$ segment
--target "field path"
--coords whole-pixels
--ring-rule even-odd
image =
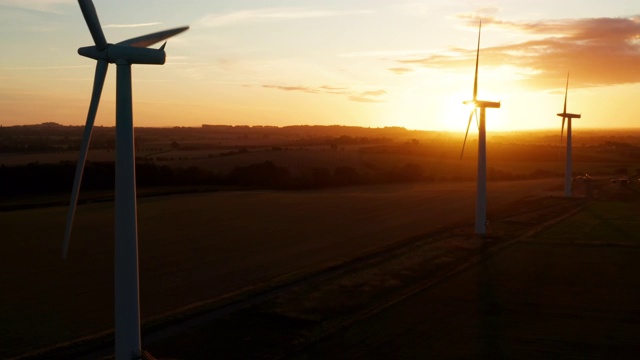
[[[430,232],[454,222],[465,221],[472,225],[475,202],[475,183],[451,183],[391,185],[294,192],[260,191],[207,193],[143,198],[139,200],[139,222],[141,299],[142,317],[147,318],[272,281],[279,277],[311,271],[352,258],[364,252],[410,237]],[[0,213],[0,225],[4,230],[0,277],[0,307],[2,314],[0,329],[0,357],[12,356],[53,344],[108,330],[113,324],[113,203],[97,203],[79,206],[68,261],[60,260],[60,249],[67,207],[25,210]],[[488,183],[489,220],[492,208],[528,196],[547,193],[550,187],[557,186],[559,180],[546,180]]]

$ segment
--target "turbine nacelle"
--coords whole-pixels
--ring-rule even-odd
[[[473,104],[477,108],[500,108],[502,103],[498,102],[489,101],[477,100],[470,100],[468,101],[463,101],[463,103],[467,105],[469,104]]]
[[[581,118],[581,114],[563,113],[558,113],[557,116],[565,118]]]
[[[82,47],[78,49],[78,54],[95,60],[103,60],[109,63],[142,64],[150,64],[163,65],[166,60],[166,52],[162,49],[155,49],[136,47],[114,44],[108,44],[103,50],[99,50],[97,46],[92,46]]]

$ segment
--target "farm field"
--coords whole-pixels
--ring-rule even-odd
[[[471,227],[474,209],[475,182],[446,182],[340,188],[315,191],[248,191],[162,196],[139,199],[139,215],[141,306],[143,319],[149,319],[195,304],[252,289],[283,278],[295,276],[347,260],[378,247],[460,222]],[[113,322],[112,286],[113,252],[113,204],[109,202],[82,204],[78,210],[68,261],[59,259],[67,207],[60,207],[0,212],[0,225],[4,230],[0,277],[0,306],[3,310],[0,332],[0,357],[13,356],[43,347],[109,330]],[[558,186],[558,179],[489,183],[489,218],[494,207],[529,196],[545,195]]]
[[[578,213],[565,220],[493,254],[487,254],[475,265],[443,282],[419,292],[389,306],[369,317],[291,354],[288,359],[324,359],[339,356],[346,358],[436,358],[440,359],[479,358],[633,359],[640,349],[640,336],[637,331],[640,321],[637,304],[640,299],[640,239],[638,232],[640,203],[633,195],[631,200],[594,202]]]

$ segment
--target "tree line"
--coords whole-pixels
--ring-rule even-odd
[[[413,163],[408,163],[388,169],[382,169],[371,166],[360,169],[348,166],[339,166],[332,170],[324,167],[315,167],[294,175],[285,167],[276,165],[272,160],[238,167],[225,174],[221,174],[198,167],[174,167],[142,162],[136,164],[136,181],[138,187],[209,186],[264,188],[289,190],[322,188],[365,184],[398,183],[443,180],[473,180],[460,178],[450,179],[437,179],[429,175],[423,166]],[[34,163],[16,166],[0,165],[0,196],[20,196],[67,192],[71,190],[76,166],[75,162],[64,161],[54,164]],[[115,169],[114,162],[87,162],[83,176],[82,191],[108,191],[115,188]],[[537,170],[526,176],[489,168],[488,173],[488,180],[514,180],[554,176],[560,174]]]

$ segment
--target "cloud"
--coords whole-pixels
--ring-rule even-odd
[[[271,85],[267,84],[261,86],[264,88],[275,89],[285,91],[296,91],[314,94],[321,94],[344,95],[350,100],[355,102],[378,103],[384,101],[379,98],[388,93],[383,89],[360,92],[356,92],[348,88],[325,85],[317,87],[297,86],[291,86]]]
[[[0,67],[0,70],[61,70],[68,69],[85,68],[92,67],[89,65],[79,65],[75,66],[49,66],[35,67],[31,66],[17,67]]]
[[[361,96],[368,97],[372,96],[375,97],[381,96],[386,94],[387,92],[384,90],[376,90],[374,91],[368,91],[361,93]]]
[[[58,11],[54,10],[55,7],[62,4],[72,4],[76,2],[73,0],[0,0],[0,6],[23,9],[51,13],[61,13]]]
[[[369,98],[361,96],[357,96],[355,95],[353,96],[349,96],[349,100],[356,102],[371,103],[378,103],[383,102],[382,100]]]
[[[299,86],[289,86],[267,85],[263,85],[264,88],[276,89],[286,91],[298,91],[316,94],[323,92],[320,90],[315,89],[307,87]]]
[[[399,75],[414,71],[413,70],[413,69],[405,67],[395,67],[393,68],[389,68],[388,70],[394,73]]]
[[[492,17],[482,18],[483,24],[506,29],[534,36],[534,40],[500,46],[481,48],[481,66],[510,66],[521,70],[520,75],[524,75],[524,81],[528,81],[531,86],[542,88],[557,88],[569,70],[572,74],[571,87],[591,87],[640,82],[640,16],[620,18],[597,18],[546,20],[527,22],[511,22]],[[413,65],[434,68],[451,68],[472,66],[476,49],[452,49],[454,54],[436,54],[416,59],[398,60],[405,67]],[[477,15],[464,15],[458,16],[472,26],[477,26]]]
[[[400,58],[410,56],[423,56],[433,52],[433,50],[370,50],[372,51],[367,51],[351,52],[338,54],[339,57],[352,58],[368,57],[387,58]]]
[[[103,28],[133,28],[142,27],[153,26],[163,24],[159,22],[151,22],[149,23],[129,24],[111,24],[103,26]]]
[[[331,94],[341,95],[348,94],[349,92],[348,88],[342,87],[338,87],[330,86],[324,85],[326,86],[321,86],[320,89],[326,93]]]
[[[373,103],[377,103],[384,102],[379,97],[388,93],[384,90],[376,90],[372,91],[368,91],[362,92],[360,94],[354,95],[349,96],[349,100],[356,102]]]
[[[349,11],[336,11],[314,10],[291,8],[273,8],[271,9],[262,9],[246,10],[223,14],[209,14],[205,16],[198,22],[201,26],[210,27],[218,27],[229,26],[244,23],[260,21],[296,20],[301,19],[319,18],[340,16],[366,14],[372,13],[372,11],[361,10]]]

